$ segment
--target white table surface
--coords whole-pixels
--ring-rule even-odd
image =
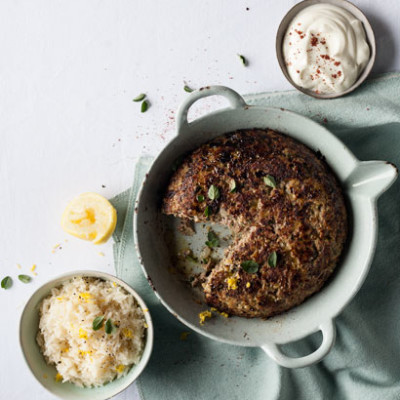
[[[24,363],[18,340],[18,323],[23,306],[34,290],[54,276],[76,269],[95,269],[113,273],[112,242],[98,246],[70,237],[61,230],[59,220],[68,199],[82,192],[93,191],[110,198],[130,186],[135,157],[145,154],[155,155],[174,134],[174,112],[186,94],[183,90],[184,81],[194,88],[212,84],[227,85],[242,93],[290,89],[281,72],[275,57],[275,34],[281,18],[296,1],[238,0],[177,0],[161,1],[117,0],[113,1],[91,0],[1,0],[0,5],[0,188],[0,266],[1,276],[12,275],[15,285],[9,290],[0,289],[1,328],[0,399],[54,399],[35,380]],[[396,0],[354,0],[370,19],[377,37],[378,55],[374,73],[400,70],[399,39],[400,2]],[[17,263],[22,266],[22,272],[29,273],[32,265],[37,264],[37,275],[30,284],[25,285],[17,280]],[[146,92],[152,105],[147,113],[140,113],[140,105],[131,101],[140,92]],[[132,385],[116,399],[138,399],[136,387]],[[244,68],[237,57],[238,52],[249,60],[249,66]],[[53,246],[59,243],[62,248],[52,252]]]

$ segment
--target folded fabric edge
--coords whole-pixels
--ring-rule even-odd
[[[292,90],[281,91],[261,92],[253,93],[249,93],[242,96],[249,101],[255,101],[260,98],[278,96],[284,96],[299,95],[302,93],[297,90],[290,89]],[[400,78],[400,72],[390,72],[388,73],[384,73],[376,75],[366,80],[360,88],[367,84],[367,85],[371,83],[398,78]]]
[[[112,235],[114,242],[118,243],[120,241],[123,230],[124,223],[125,221],[126,213],[125,209],[127,200],[129,198],[130,190],[132,189],[127,189],[109,200],[114,207],[117,211],[117,222],[116,227]]]
[[[118,226],[122,229],[120,231],[113,234],[113,239],[115,240],[114,247],[114,256],[115,268],[117,275],[121,273],[120,269],[126,245],[129,241],[130,235],[133,235],[133,217],[136,198],[145,177],[145,175],[154,159],[153,157],[146,156],[138,158],[134,162],[134,175],[132,187],[121,193],[121,199],[124,203],[121,205],[127,208],[121,225]],[[111,203],[118,198],[119,194],[115,198],[111,199]]]

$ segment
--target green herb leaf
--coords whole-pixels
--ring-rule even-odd
[[[276,188],[276,182],[273,176],[269,175],[267,175],[264,177],[263,178],[265,185],[269,186],[273,188]]]
[[[198,202],[203,202],[205,198],[204,199],[204,195],[197,195],[197,197],[196,197]]]
[[[236,181],[233,179],[231,179],[229,183],[229,188],[231,193],[237,192],[236,191],[237,187],[236,185]]]
[[[273,268],[275,268],[277,264],[277,254],[275,251],[271,253],[268,258],[268,265]]]
[[[141,112],[143,113],[147,111],[149,106],[148,102],[145,100],[144,100],[141,105]]]
[[[105,328],[105,332],[108,334],[112,334],[116,332],[117,328],[113,323],[111,319],[109,319],[106,321]]]
[[[241,263],[242,268],[248,273],[254,273],[258,272],[259,268],[259,264],[256,262],[252,260],[248,260]]]
[[[23,275],[18,275],[18,279],[22,282],[24,283],[28,283],[33,279],[30,276],[26,275],[25,275],[21,274]]]
[[[104,319],[104,316],[97,316],[93,321],[92,326],[94,331],[96,331],[102,328]]]
[[[218,247],[220,243],[220,241],[218,237],[214,231],[210,230],[208,233],[208,241],[205,242],[206,245],[211,248]]]
[[[188,249],[184,251],[183,254],[186,260],[188,260],[194,262],[198,262],[198,260],[194,255],[192,250],[190,249]]]
[[[146,94],[142,93],[141,93],[132,100],[134,102],[139,102],[145,99],[146,98]]]
[[[207,205],[204,211],[204,216],[208,218],[210,213],[209,209],[209,205],[208,207]]]
[[[191,88],[187,85],[184,86],[184,91],[188,92],[189,93],[193,92],[193,89]]]
[[[220,197],[220,193],[219,189],[215,185],[211,185],[208,191],[208,195],[209,199],[214,200],[219,198]]]
[[[9,289],[12,286],[13,282],[11,277],[10,276],[6,276],[1,282],[1,288],[5,289]]]
[[[238,55],[238,56],[240,59],[243,65],[243,66],[247,66],[247,64],[248,64],[246,59],[243,55],[239,54]]]

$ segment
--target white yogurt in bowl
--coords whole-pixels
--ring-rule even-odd
[[[353,86],[367,65],[371,54],[362,22],[347,10],[332,4],[324,3],[319,3],[307,7],[300,11],[289,23],[282,42],[282,52],[287,72],[292,81],[298,86],[318,94],[334,94],[344,92]]]

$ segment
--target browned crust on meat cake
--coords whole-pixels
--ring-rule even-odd
[[[222,259],[207,277],[203,287],[207,303],[232,315],[251,317],[268,317],[292,308],[320,289],[335,268],[343,249],[347,234],[347,216],[343,195],[335,177],[324,161],[308,148],[295,140],[277,132],[253,129],[232,132],[207,143],[188,155],[171,179],[164,198],[162,211],[166,214],[197,221],[209,220],[229,225],[235,234],[233,242]],[[257,273],[247,273],[241,265],[243,261],[253,260],[260,266]],[[220,198],[212,200],[208,198],[208,190],[212,184],[219,189]],[[268,257],[274,251],[279,257],[275,268],[268,264]],[[263,177],[272,176],[276,182],[275,188],[265,185]],[[230,185],[233,178],[237,189],[232,194]],[[198,200],[199,195],[204,197],[203,201]],[[205,211],[207,207],[209,212],[207,218]]]

